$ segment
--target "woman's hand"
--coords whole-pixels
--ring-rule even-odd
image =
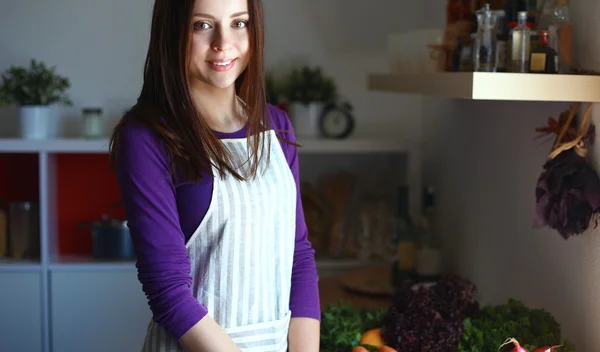
[[[202,319],[183,335],[179,342],[190,352],[241,352],[241,350],[218,324],[209,316],[205,315]]]

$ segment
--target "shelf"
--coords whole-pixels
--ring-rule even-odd
[[[131,260],[118,260],[110,261],[96,260],[90,256],[82,255],[60,255],[58,258],[52,261],[50,267],[54,270],[75,270],[106,269],[129,270],[137,270],[135,266],[135,261]],[[349,270],[366,266],[373,263],[370,262],[364,262],[354,259],[316,259],[316,265],[318,270]]]
[[[509,73],[465,72],[448,72],[446,73],[409,74],[382,74],[371,74],[368,78],[368,86],[369,90],[442,96],[442,97],[478,100],[546,101],[573,102],[600,102],[600,76],[580,75]]]
[[[406,143],[372,139],[351,139],[343,140],[321,139],[303,140],[299,137],[298,142],[302,147],[298,149],[300,154],[318,154],[335,153],[339,154],[346,153],[367,153],[406,152],[411,150],[411,147]]]
[[[317,269],[328,270],[347,270],[354,269],[374,264],[376,262],[366,261],[361,261],[357,259],[325,259],[317,258],[316,263]]]
[[[4,138],[0,140],[0,152],[5,153],[28,153],[37,152],[60,153],[108,153],[109,140],[105,139],[91,140],[71,138],[40,140],[27,140],[15,138]]]
[[[25,140],[16,138],[6,139],[0,139],[0,153],[35,153],[44,152],[58,154],[101,154],[108,153],[109,143],[109,139],[88,140],[80,139]],[[305,154],[308,153],[344,153],[405,152],[411,149],[406,143],[372,139],[349,139],[345,140],[319,139],[301,140],[300,137],[298,143],[302,145],[298,152]]]
[[[51,270],[95,270],[137,270],[135,266],[135,261],[129,260],[116,260],[112,261],[96,260],[90,256],[80,255],[61,255],[57,259],[52,261],[50,265]]]
[[[13,260],[9,258],[0,257],[0,272],[12,272],[19,271],[17,272],[26,271],[33,271],[40,270],[41,266],[39,262],[28,260]]]

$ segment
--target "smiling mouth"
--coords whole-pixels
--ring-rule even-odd
[[[221,66],[226,66],[230,64],[230,63],[234,61],[232,60],[228,60],[230,61],[211,61],[210,63],[214,65]]]
[[[221,72],[230,70],[235,64],[235,63],[237,59],[232,59],[230,60],[206,61],[210,64],[209,65],[213,70]]]

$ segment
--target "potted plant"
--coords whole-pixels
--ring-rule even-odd
[[[288,112],[287,104],[283,99],[281,84],[277,80],[274,73],[271,71],[267,71],[265,75],[265,83],[267,99],[267,102],[287,112]]]
[[[337,87],[332,79],[323,75],[321,68],[317,67],[313,68],[304,65],[302,68],[293,70],[287,75],[285,83],[285,94],[289,102],[290,117],[294,126],[296,135],[303,137],[317,137],[319,134],[319,118],[326,104],[336,99],[337,93]]]
[[[68,106],[73,104],[65,92],[70,86],[70,80],[57,74],[55,67],[48,67],[42,62],[32,59],[29,68],[12,65],[0,75],[2,81],[0,85],[0,107],[16,105],[19,119],[21,137],[27,139],[40,139],[47,138],[53,129],[50,105],[58,103]]]

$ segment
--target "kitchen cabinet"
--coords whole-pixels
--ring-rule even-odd
[[[50,291],[52,310],[51,324],[52,328],[52,351],[69,352],[78,352],[82,350],[89,352],[126,352],[137,351],[141,348],[151,314],[148,305],[137,278],[137,273],[135,269],[125,270],[100,270],[91,268],[87,270],[60,270],[51,272],[51,287]]]
[[[26,272],[19,270],[12,272],[0,272],[0,314],[3,318],[0,321],[0,351],[7,352],[38,351],[42,351],[42,305],[41,276],[40,272]]]

